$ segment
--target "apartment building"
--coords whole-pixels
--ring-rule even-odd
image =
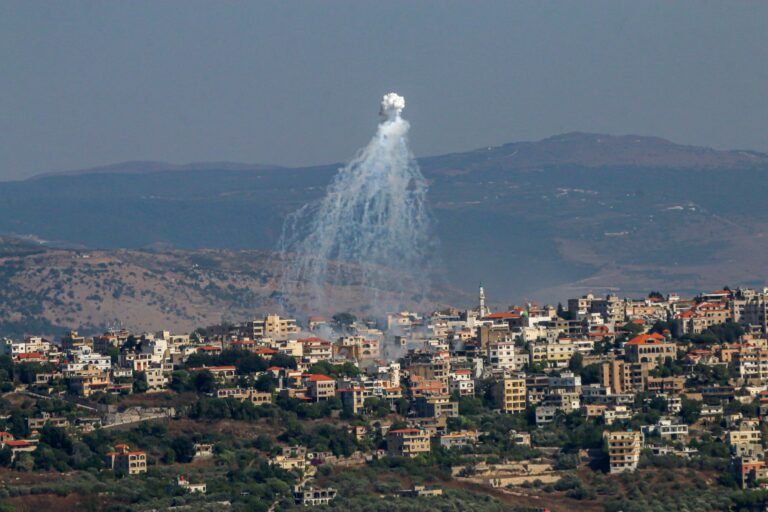
[[[610,473],[618,473],[636,470],[639,462],[642,445],[642,432],[627,431],[625,432],[606,432],[605,435],[608,449],[609,461],[609,469]]]
[[[527,390],[525,377],[519,376],[505,376],[494,385],[493,392],[497,407],[503,412],[508,413],[515,413],[525,411],[527,402]]]
[[[131,451],[128,444],[119,444],[115,445],[115,451],[107,453],[105,460],[107,468],[113,470],[116,475],[135,475],[147,472],[147,457],[146,452],[140,451]]]
[[[625,357],[628,362],[639,363],[652,363],[652,368],[663,363],[667,357],[675,359],[677,348],[674,342],[669,342],[660,334],[655,333],[653,334],[641,334],[628,341],[624,344]]]
[[[390,430],[387,434],[387,452],[389,456],[411,457],[415,457],[420,454],[430,452],[430,439],[428,434],[424,431],[420,429],[398,429],[396,430]]]

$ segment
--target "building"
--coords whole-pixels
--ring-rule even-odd
[[[526,381],[525,377],[516,377],[508,376],[499,380],[493,387],[493,393],[497,406],[502,412],[509,413],[523,412],[526,408],[526,398],[527,394]]]
[[[268,392],[262,392],[252,388],[245,388],[236,387],[232,388],[221,388],[216,390],[216,397],[221,399],[232,398],[241,401],[249,401],[255,405],[261,405],[273,402],[272,401],[272,394]]]
[[[192,494],[197,493],[202,494],[206,494],[207,490],[207,487],[205,483],[196,483],[194,484],[188,481],[185,476],[179,475],[177,479],[177,485]]]
[[[414,410],[417,416],[422,417],[431,417],[433,418],[442,416],[451,417],[455,417],[459,416],[459,406],[458,402],[453,401],[447,396],[436,396],[424,397],[426,396],[417,397],[413,402]]]
[[[299,329],[295,319],[282,318],[278,315],[267,315],[262,319],[248,322],[238,327],[238,334],[243,337],[247,337],[251,339],[271,338],[274,339],[284,339],[298,335]]]
[[[549,366],[563,368],[567,366],[575,351],[575,346],[570,340],[562,339],[556,342],[540,343],[535,343],[530,346],[529,361],[531,364],[542,363]]]
[[[315,364],[315,363],[332,359],[332,345],[330,341],[320,339],[320,338],[313,337],[299,340],[298,341],[301,347],[302,360],[309,365]]]
[[[479,437],[478,431],[459,431],[458,432],[444,433],[438,436],[438,441],[440,446],[447,448],[454,448],[477,444]]]
[[[763,383],[768,382],[768,350],[756,347],[741,347],[739,350],[732,353],[732,361],[742,380]]]
[[[333,378],[323,374],[305,374],[302,379],[307,387],[307,396],[316,402],[323,401],[334,398],[336,391],[336,382]]]
[[[105,459],[106,467],[114,471],[116,475],[135,475],[147,472],[147,457],[146,452],[140,451],[130,451],[128,444],[118,444],[114,446],[115,451],[107,453]]]
[[[236,378],[236,366],[204,366],[201,367],[189,368],[188,372],[201,372],[206,371],[211,373],[217,383],[221,384],[233,382]]]
[[[507,340],[503,341],[499,341],[488,343],[488,363],[491,368],[499,370],[508,370],[515,369],[515,343],[512,341]]]
[[[389,456],[410,457],[415,457],[420,454],[430,452],[430,439],[428,434],[424,431],[419,429],[412,428],[410,429],[404,429],[390,430],[387,434],[387,452]]]
[[[302,506],[310,506],[327,505],[336,497],[337,491],[332,488],[319,488],[295,486],[294,489],[294,504]]]
[[[661,439],[674,441],[679,440],[687,440],[689,432],[688,425],[683,423],[677,424],[668,419],[662,419],[655,425],[642,426],[642,430],[644,434],[658,434]]]
[[[610,473],[616,473],[636,470],[639,462],[642,445],[642,432],[628,431],[626,432],[606,432],[605,435],[608,449]]]
[[[648,391],[655,394],[671,394],[675,395],[683,393],[685,382],[685,377],[651,377],[649,376],[645,378],[646,384],[645,388]]]
[[[457,393],[461,396],[474,396],[475,388],[471,370],[467,369],[458,369],[451,372],[449,378],[449,389],[451,393]]]
[[[669,342],[661,335],[655,333],[653,334],[641,334],[628,341],[624,344],[625,357],[628,362],[637,363],[652,363],[652,367],[662,364],[667,358],[676,359],[677,353],[677,348],[674,342]]]
[[[627,393],[635,391],[641,391],[646,388],[649,371],[653,365],[652,363],[633,363],[616,359],[602,363],[599,377],[601,386],[610,389],[612,393],[617,394]]]

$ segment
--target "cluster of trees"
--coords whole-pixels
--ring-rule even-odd
[[[285,432],[278,436],[278,440],[289,445],[299,445],[304,446],[314,451],[325,452],[331,452],[337,456],[349,456],[357,450],[364,447],[356,438],[345,429],[326,424],[315,428],[309,428],[303,423],[297,420],[287,421]]]
[[[187,368],[192,368],[206,366],[236,366],[238,374],[248,374],[263,371],[272,366],[294,369],[296,368],[296,362],[294,358],[285,354],[280,353],[274,354],[269,360],[249,351],[231,349],[222,351],[219,355],[199,354],[191,354],[185,364]]]
[[[705,330],[700,334],[687,334],[681,337],[682,340],[701,345],[710,345],[720,343],[733,343],[738,341],[745,331],[741,325],[731,321],[711,326]]]
[[[0,392],[5,392],[12,391],[17,384],[26,384],[31,385],[35,384],[36,375],[39,373],[50,373],[56,368],[50,364],[32,363],[14,364],[12,358],[6,354],[0,357]]]

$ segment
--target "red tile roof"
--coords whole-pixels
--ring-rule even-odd
[[[42,354],[39,352],[28,352],[24,353],[19,353],[18,355],[18,359],[38,359],[42,357]]]
[[[515,318],[519,318],[520,316],[519,314],[510,312],[500,312],[498,313],[494,313],[486,316],[482,318],[485,319],[496,319]]]
[[[6,446],[19,448],[33,446],[33,444],[28,441],[24,440],[9,440],[5,442]]]
[[[335,379],[326,375],[322,374],[306,374],[302,375],[302,377],[307,379],[311,382],[324,381],[334,381]]]
[[[637,336],[624,344],[628,345],[637,345],[658,344],[663,342],[667,340],[661,335],[656,333],[651,334],[641,334]]]

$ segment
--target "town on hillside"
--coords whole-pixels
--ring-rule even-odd
[[[230,325],[205,326],[188,333],[135,333],[116,327],[93,337],[70,332],[59,340],[36,336],[0,339],[0,493],[12,504],[31,503],[34,496],[74,500],[116,510],[200,509],[267,510],[333,506],[360,511],[374,500],[410,500],[476,510],[668,510],[692,507],[703,510],[756,509],[768,484],[768,289],[726,288],[689,297],[653,292],[642,298],[584,295],[555,306],[532,303],[491,312],[481,285],[474,307],[421,313],[400,311],[375,321],[342,311],[332,317],[287,318],[276,313]]]

